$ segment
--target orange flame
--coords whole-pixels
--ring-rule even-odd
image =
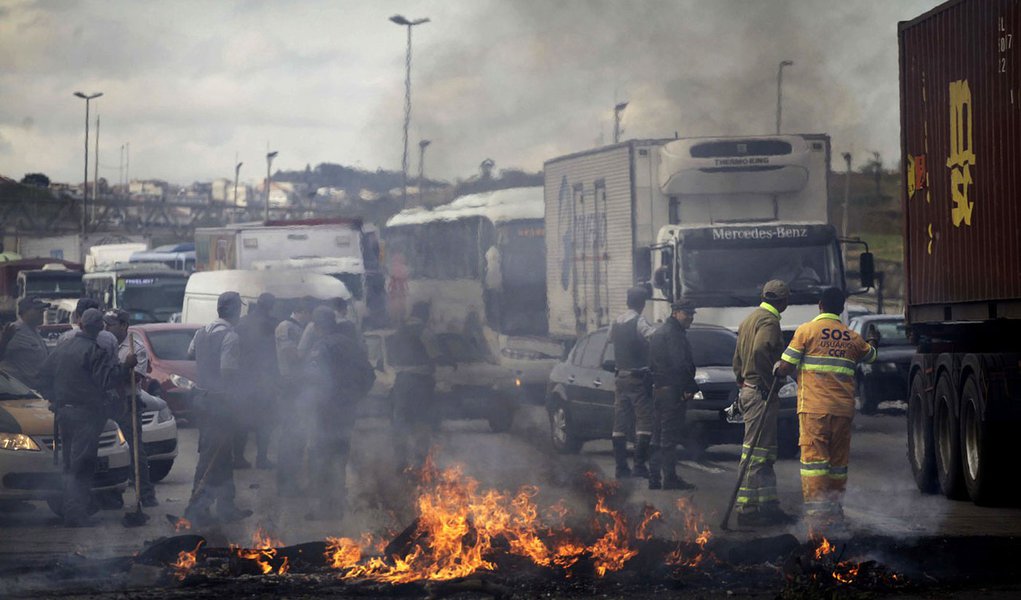
[[[635,537],[639,540],[648,540],[653,536],[649,530],[653,521],[661,519],[662,514],[651,505],[646,504],[643,509],[643,519],[636,531]]]
[[[179,517],[175,523],[174,528],[175,532],[180,532],[190,530],[192,527],[192,523],[185,518]]]
[[[666,561],[668,565],[686,567],[696,567],[700,565],[708,558],[712,558],[712,554],[706,552],[705,547],[712,537],[712,533],[705,521],[704,516],[687,499],[682,497],[676,501],[676,508],[681,514],[684,524],[685,531],[681,534],[675,533],[675,538],[682,542],[693,542],[698,549],[694,556],[685,556],[685,546],[680,545],[668,555]],[[690,550],[690,546],[686,549]]]
[[[253,534],[251,548],[242,548],[232,545],[232,549],[237,556],[242,559],[255,561],[264,575],[273,573],[282,574],[286,573],[288,569],[288,560],[286,556],[278,569],[273,568],[272,562],[277,554],[277,547],[282,545],[281,541],[272,539],[263,528],[259,526]]]
[[[204,544],[204,540],[200,540],[193,551],[183,551],[179,552],[177,561],[172,565],[175,570],[175,575],[177,579],[183,581],[187,575],[197,562],[197,553],[200,547]]]
[[[815,560],[821,560],[825,556],[831,554],[835,551],[835,546],[829,542],[829,541],[826,537],[822,537],[820,545],[816,548],[815,553]]]

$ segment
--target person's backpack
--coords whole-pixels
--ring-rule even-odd
[[[327,344],[331,354],[335,384],[338,390],[344,390],[345,394],[353,398],[359,399],[368,394],[375,382],[376,374],[363,347],[354,340],[344,334],[334,334]]]

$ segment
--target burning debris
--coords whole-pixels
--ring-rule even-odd
[[[906,587],[908,582],[904,576],[892,571],[872,560],[861,562],[843,559],[847,547],[845,543],[838,551],[837,545],[824,536],[813,536],[803,550],[790,556],[784,566],[786,586],[781,596],[785,598],[814,597],[824,594],[828,595],[839,589],[878,590],[892,591]]]

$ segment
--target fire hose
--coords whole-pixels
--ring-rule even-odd
[[[746,457],[743,456],[740,462],[739,473],[738,479],[722,519],[720,526],[723,531],[730,531],[728,523],[733,510],[742,485],[745,479],[749,467],[752,460],[752,450],[757,447],[763,431],[763,423],[761,419],[756,423],[757,427],[752,442],[751,446]],[[775,401],[779,388],[782,377],[774,376],[773,381],[765,401],[766,405],[764,413],[768,411],[769,404]],[[741,453],[744,454],[744,448]]]

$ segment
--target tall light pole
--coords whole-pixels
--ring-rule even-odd
[[[411,70],[412,30],[414,26],[429,22],[429,18],[423,18],[410,20],[401,15],[395,15],[390,17],[391,22],[407,28],[406,70],[405,85],[405,106],[403,132],[402,177],[402,206],[406,208],[407,202],[408,143],[408,131],[410,123],[411,109],[411,83],[410,74]]]
[[[781,129],[782,111],[782,78],[783,68],[786,66],[792,66],[793,62],[789,60],[784,60],[779,63],[777,81],[777,99],[776,122],[776,133],[780,134]]]
[[[88,200],[88,150],[89,128],[89,111],[90,101],[103,95],[102,91],[89,95],[79,92],[74,92],[74,96],[84,99],[86,102],[85,127],[85,140],[84,144],[85,150],[84,178],[83,187],[83,197],[81,223],[81,231],[83,239],[87,231],[87,214],[86,212]]]
[[[269,222],[270,214],[270,201],[271,179],[271,165],[273,160],[277,155],[279,151],[273,151],[266,154],[267,165],[266,188],[265,215],[265,220]]]
[[[843,204],[842,227],[842,237],[847,237],[848,225],[849,195],[850,191],[850,183],[852,156],[848,151],[842,154],[846,164],[845,181],[845,187]]]
[[[424,207],[424,159],[425,149],[430,145],[431,141],[424,139],[419,142],[420,153],[418,181],[419,195],[419,204]]]
[[[234,205],[235,209],[238,208],[238,191],[239,173],[243,162],[236,162],[235,172],[234,189],[233,197]]]
[[[91,209],[91,220],[95,222],[96,216],[96,203],[98,199],[98,178],[99,156],[100,115],[97,111],[94,151],[93,182],[92,194],[93,202]]]
[[[620,125],[621,123],[621,115],[628,105],[627,101],[616,104],[614,108],[614,132],[613,139],[615,144],[619,143],[620,139],[621,129]]]

